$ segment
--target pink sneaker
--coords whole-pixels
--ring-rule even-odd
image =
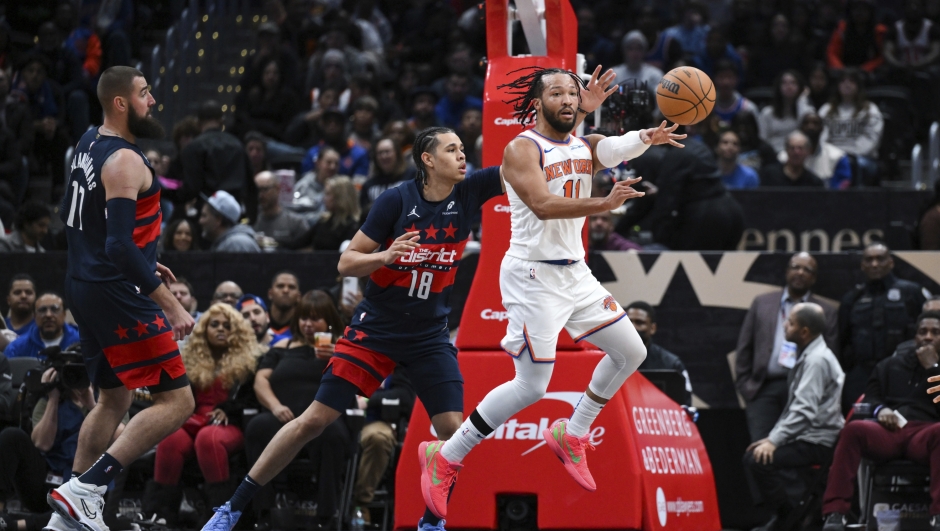
[[[444,445],[444,441],[432,441],[419,444],[419,462],[422,470],[421,483],[422,495],[427,506],[435,516],[442,519],[446,517],[447,509],[447,503],[451,488],[456,479],[457,473],[463,465],[449,462],[440,452]]]
[[[586,449],[594,450],[594,446],[590,442],[589,435],[579,438],[566,434],[567,421],[561,420],[554,423],[542,432],[543,437],[549,447],[561,461],[568,472],[578,484],[587,490],[592,492],[596,490],[596,484],[587,466]]]

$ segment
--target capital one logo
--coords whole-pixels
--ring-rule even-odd
[[[481,313],[480,318],[486,320],[493,320],[500,321],[508,320],[508,311],[497,311],[490,309],[484,309]]]
[[[494,119],[494,124],[500,126],[505,126],[518,125],[522,124],[521,120],[517,117],[509,118],[498,117]]]
[[[511,209],[509,205],[497,204],[493,207],[495,212],[506,213],[511,213]]]

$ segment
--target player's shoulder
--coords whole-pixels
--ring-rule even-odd
[[[108,167],[115,167],[123,169],[127,169],[146,166],[143,157],[139,151],[130,147],[120,147],[110,152],[102,163],[102,172]]]

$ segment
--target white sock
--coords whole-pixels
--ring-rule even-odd
[[[486,437],[476,428],[468,417],[462,424],[456,433],[446,442],[441,450],[441,455],[452,463],[461,463],[468,453]]]
[[[569,435],[580,438],[586,435],[589,431],[591,425],[601,411],[603,405],[593,400],[585,393],[581,398],[576,406],[568,423],[566,431]]]

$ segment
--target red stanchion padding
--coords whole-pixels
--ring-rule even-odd
[[[465,460],[448,508],[447,529],[497,529],[496,495],[501,494],[533,494],[537,496],[538,529],[641,529],[643,517],[641,475],[643,468],[637,457],[624,394],[618,393],[602,411],[592,427],[592,439],[596,449],[586,454],[598,489],[593,494],[578,486],[543,441],[541,431],[558,419],[568,419],[581,396],[602,353],[598,351],[559,351],[552,380],[543,399],[513,416],[473,450]],[[413,529],[425,509],[419,486],[418,443],[434,439],[425,409],[416,404],[408,430],[396,476],[395,529]],[[458,356],[465,383],[465,413],[469,414],[490,390],[512,378],[514,373],[510,357],[502,351],[464,351]]]
[[[716,531],[721,529],[717,498],[711,464],[696,426],[688,417],[684,410],[641,375],[635,374],[628,379],[618,394],[623,397],[618,403],[625,411],[632,434],[636,455],[641,467],[643,503],[644,507],[643,529],[649,531],[667,529],[671,531]]]

